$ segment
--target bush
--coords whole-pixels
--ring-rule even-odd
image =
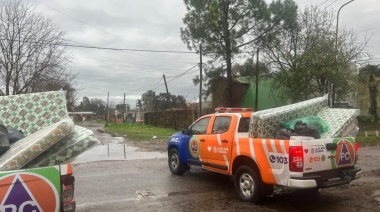
[[[370,123],[369,117],[367,116],[358,116],[357,119],[359,123]]]

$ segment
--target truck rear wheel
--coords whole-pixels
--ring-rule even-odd
[[[259,203],[261,199],[262,195],[261,194],[261,184],[260,180],[258,176],[254,171],[253,169],[248,166],[244,165],[241,165],[237,170],[235,176],[235,187],[236,187],[239,198],[245,201],[256,203]]]
[[[187,169],[187,165],[180,160],[180,155],[177,149],[174,148],[170,150],[168,157],[168,162],[169,168],[172,173],[176,175],[180,175],[184,173]]]

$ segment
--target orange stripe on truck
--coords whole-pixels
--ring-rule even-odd
[[[282,153],[280,142],[279,140],[275,140],[275,145],[277,152],[278,153]]]
[[[272,169],[269,163],[269,161],[268,157],[265,152],[264,147],[261,141],[263,140],[259,139],[254,139],[253,141],[254,145],[254,149],[256,158],[257,164],[259,167],[261,174],[260,174],[262,178],[263,182],[271,184],[277,184],[275,177],[274,177]]]

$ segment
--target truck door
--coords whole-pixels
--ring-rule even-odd
[[[208,158],[208,165],[211,169],[227,173],[229,169],[231,153],[231,147],[233,140],[235,130],[233,126],[237,125],[236,124],[236,116],[229,114],[220,114],[216,115],[214,120],[212,120],[212,129],[206,141],[206,145]]]
[[[207,163],[207,149],[205,145],[208,137],[209,125],[211,118],[210,116],[199,119],[190,127],[191,133],[191,137],[188,144],[186,144],[188,149],[188,153],[186,154],[189,162],[194,164],[197,165],[206,165]]]

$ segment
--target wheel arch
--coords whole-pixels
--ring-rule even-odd
[[[236,175],[235,174],[238,168],[242,165],[246,165],[252,168],[261,180],[261,173],[259,168],[255,161],[251,158],[247,156],[241,155],[237,157],[236,157],[233,162],[232,171],[232,175]]]

